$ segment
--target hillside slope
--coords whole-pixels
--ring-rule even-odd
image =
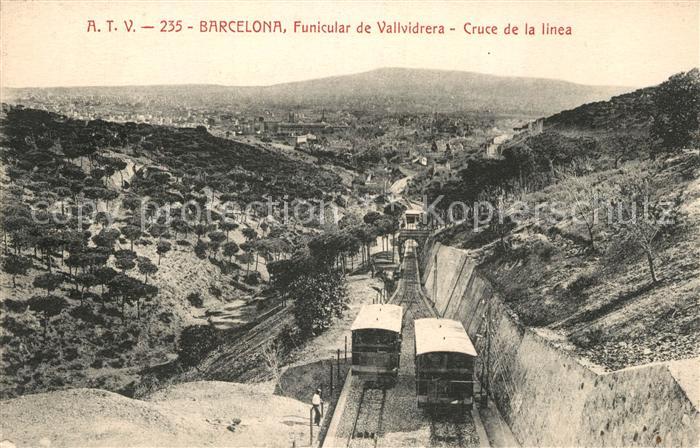
[[[245,324],[275,304],[275,297],[261,295],[268,277],[266,262],[288,255],[303,234],[317,232],[318,221],[309,220],[305,226],[292,217],[288,227],[269,217],[262,202],[247,208],[252,201],[264,201],[268,194],[279,200],[285,194],[289,201],[320,200],[345,189],[337,175],[316,165],[295,160],[270,150],[214,137],[204,130],[68,119],[64,116],[20,107],[3,109],[0,184],[2,243],[2,271],[0,275],[0,342],[3,347],[0,377],[0,397],[72,387],[96,387],[128,394],[136,394],[144,368],[172,361],[182,346],[179,335],[185,327],[215,320],[221,328]],[[236,207],[222,207],[228,201]]]
[[[29,395],[0,402],[0,431],[4,443],[10,442],[18,446],[83,446],[88,447],[139,446],[143,447],[164,446],[256,446],[264,439],[266,446],[288,447],[293,439],[301,441],[308,437],[308,405],[294,399],[272,395],[272,390],[264,385],[248,385],[218,382],[196,382],[181,384],[161,391],[144,401],[131,399],[118,394],[95,389],[77,389]]]
[[[525,134],[508,143],[501,159],[473,160],[453,187],[458,194],[474,194],[478,200],[490,199],[499,209],[488,222],[461,224],[441,232],[440,242],[469,250],[481,270],[523,322],[559,346],[580,355],[594,365],[611,370],[658,361],[690,358],[700,355],[700,163],[697,112],[700,108],[700,72],[696,70],[674,76],[659,86],[622,95],[607,102],[588,104],[544,119],[544,131]],[[665,147],[656,125],[665,123],[685,146]],[[483,178],[492,190],[474,189],[471,184]]]

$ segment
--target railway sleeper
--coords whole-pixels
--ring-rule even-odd
[[[456,443],[460,446],[462,446],[464,442],[464,437],[463,430],[459,424],[452,424],[444,422],[433,422],[431,434],[431,439],[435,442]]]

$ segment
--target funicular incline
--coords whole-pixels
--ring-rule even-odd
[[[358,446],[379,447],[449,446],[462,447],[487,446],[487,441],[479,439],[471,409],[452,407],[442,413],[418,408],[415,381],[415,319],[437,317],[437,313],[424,296],[421,287],[417,258],[413,247],[407,247],[403,261],[403,274],[396,291],[388,302],[403,306],[403,322],[400,364],[396,382],[388,386],[365,380],[359,375],[353,376],[343,392],[347,394],[344,409],[336,409],[333,420],[338,419],[337,430],[329,433],[324,443],[326,447]]]
[[[407,245],[407,242],[411,241],[415,242],[415,246],[412,248],[413,252],[421,253],[430,235],[430,231],[426,229],[408,228],[402,228],[397,235],[397,241],[400,259],[403,260]]]

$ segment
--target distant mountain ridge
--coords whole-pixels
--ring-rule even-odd
[[[589,86],[564,81],[539,78],[508,77],[470,72],[404,68],[382,68],[366,72],[265,86],[245,87],[193,84],[195,85],[43,88],[6,89],[11,96],[37,92],[61,95],[131,95],[148,98],[167,95],[178,101],[193,105],[201,103],[218,104],[236,102],[275,106],[316,106],[330,108],[365,108],[399,112],[439,111],[444,112],[463,110],[470,111],[483,110],[504,113],[522,113],[530,115],[547,115],[590,102],[603,100],[633,89],[619,86]]]
[[[421,69],[393,68],[384,68],[352,75],[347,75],[276,85],[264,88],[268,94],[273,94],[279,98],[301,102],[305,96],[311,93],[314,98],[325,98],[325,102],[341,102],[359,98],[376,102],[393,101],[399,111],[403,107],[408,109],[421,107],[436,110],[487,110],[499,112],[551,113],[592,101],[602,100],[630,89],[624,87],[604,86],[585,86],[564,81],[535,78],[507,77],[470,72]]]

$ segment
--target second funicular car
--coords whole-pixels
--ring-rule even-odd
[[[437,406],[453,404],[469,405],[473,404],[474,364],[477,353],[461,322],[449,319],[428,318],[415,320],[415,345],[416,389],[418,406]]]

